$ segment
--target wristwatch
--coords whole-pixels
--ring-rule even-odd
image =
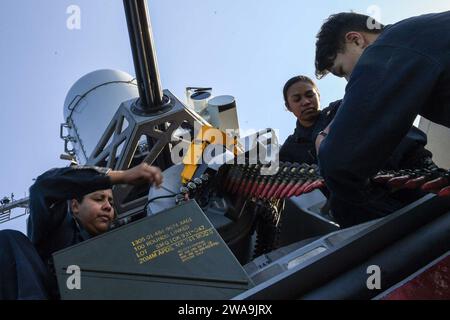
[[[321,131],[317,134],[320,136],[325,137],[323,138],[327,137],[328,133],[325,132],[325,131]]]

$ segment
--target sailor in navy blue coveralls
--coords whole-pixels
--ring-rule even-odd
[[[341,100],[332,103],[321,111],[315,123],[312,127],[307,128],[301,125],[298,120],[294,133],[287,138],[280,150],[280,161],[294,162],[312,164],[317,164],[317,159],[314,141],[320,131],[324,130],[332,121],[340,106]],[[394,151],[389,158],[383,169],[388,170],[394,170],[423,167],[426,161],[431,161],[432,153],[424,147],[427,143],[427,137],[425,133],[413,126]],[[418,190],[400,190],[394,193],[389,192],[383,188],[375,188],[373,185],[370,190],[372,193],[371,197],[377,208],[381,206],[384,208],[386,213],[393,212],[422,197],[424,193]],[[330,196],[328,191],[325,187],[322,191],[328,198]]]
[[[69,167],[49,170],[37,178],[36,182],[30,187],[30,198],[29,202],[30,214],[27,227],[28,238],[18,231],[8,230],[0,232],[0,264],[2,272],[0,274],[0,299],[41,299],[56,298],[56,282],[52,272],[52,253],[90,238],[90,234],[77,222],[69,211],[68,200],[81,197],[97,190],[110,189],[112,185],[110,179],[106,174],[107,168],[91,167]]]
[[[371,206],[371,199],[368,192],[368,179],[383,167],[390,155],[410,129],[417,115],[421,115],[436,123],[450,127],[450,12],[435,14],[429,14],[404,20],[385,28],[375,41],[365,49],[348,77],[346,93],[341,106],[329,130],[329,134],[321,143],[318,155],[321,173],[336,202],[332,208],[344,226],[359,223],[368,219],[382,216],[387,212],[382,208],[370,212],[366,210]],[[335,74],[340,70],[333,70]]]
[[[146,183],[159,185],[162,181],[161,170],[142,162],[140,165],[124,171],[110,171],[106,168],[81,166],[70,167],[50,170],[39,176],[30,189],[30,198],[29,202],[30,214],[28,222],[28,238],[20,232],[11,230],[0,231],[0,299],[40,299],[57,298],[58,294],[52,262],[52,254],[57,251],[76,244],[107,231],[115,214],[112,204],[112,194],[111,189],[113,184],[130,184],[135,185]]]

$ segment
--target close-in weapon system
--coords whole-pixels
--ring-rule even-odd
[[[118,185],[113,190],[118,216],[110,232],[56,253],[54,258],[61,296],[66,299],[299,299],[389,298],[392,288],[408,285],[408,277],[427,272],[426,265],[449,264],[450,227],[450,198],[431,194],[387,217],[342,230],[328,212],[323,180],[316,166],[297,163],[281,163],[277,161],[276,138],[271,129],[260,131],[249,137],[239,137],[235,99],[227,95],[210,100],[211,88],[187,88],[191,104],[186,105],[168,90],[162,90],[146,0],[123,0],[136,76],[113,70],[97,70],[79,79],[68,92],[64,107],[65,122],[61,126],[61,137],[65,143],[65,157],[75,163],[125,170],[144,162],[161,168],[165,180],[160,189],[145,185],[137,187]],[[376,183],[387,183],[393,187],[439,189],[441,196],[449,193],[449,171],[430,168],[398,172],[382,172],[373,179]],[[69,265],[78,265],[82,271],[83,290],[69,290],[66,285]],[[367,287],[367,267],[375,264],[383,271],[381,290]]]

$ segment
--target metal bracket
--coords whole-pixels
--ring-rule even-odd
[[[71,150],[68,147],[68,143],[70,142],[74,142],[77,140],[72,136],[71,136],[69,131],[72,127],[69,123],[65,122],[67,123],[61,123],[60,126],[60,137],[64,142],[64,152],[70,155],[70,156],[74,156],[75,154],[75,149],[73,146]],[[64,128],[68,129],[67,130],[67,135],[64,135]]]

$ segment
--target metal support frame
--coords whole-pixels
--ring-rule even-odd
[[[167,157],[161,161],[163,163],[155,163],[160,156],[169,151],[173,132],[180,127],[183,122],[188,122],[193,128],[196,122],[201,126],[207,124],[204,120],[186,107],[173,95],[167,89],[163,93],[170,98],[170,110],[166,112],[161,112],[152,116],[141,116],[131,111],[132,107],[137,100],[130,100],[122,103],[87,161],[87,165],[105,166],[117,170],[128,170],[132,164],[133,157],[138,147],[140,138],[144,135],[153,140],[153,145],[149,147],[148,153],[143,161],[149,164],[157,164],[158,166],[167,167],[173,164]],[[132,194],[136,191],[135,187],[126,185],[117,185],[112,188],[116,205],[116,209],[120,218],[133,214],[142,210],[147,201],[147,194],[137,197]],[[128,126],[122,130],[123,124],[126,119]],[[165,127],[165,130],[161,130],[160,127]]]
[[[26,197],[21,199],[17,200],[11,202],[0,206],[0,224],[1,224],[25,215],[29,213],[29,197]],[[21,208],[25,209],[23,213],[18,215],[15,215],[11,216],[11,210],[15,209],[17,208]]]

